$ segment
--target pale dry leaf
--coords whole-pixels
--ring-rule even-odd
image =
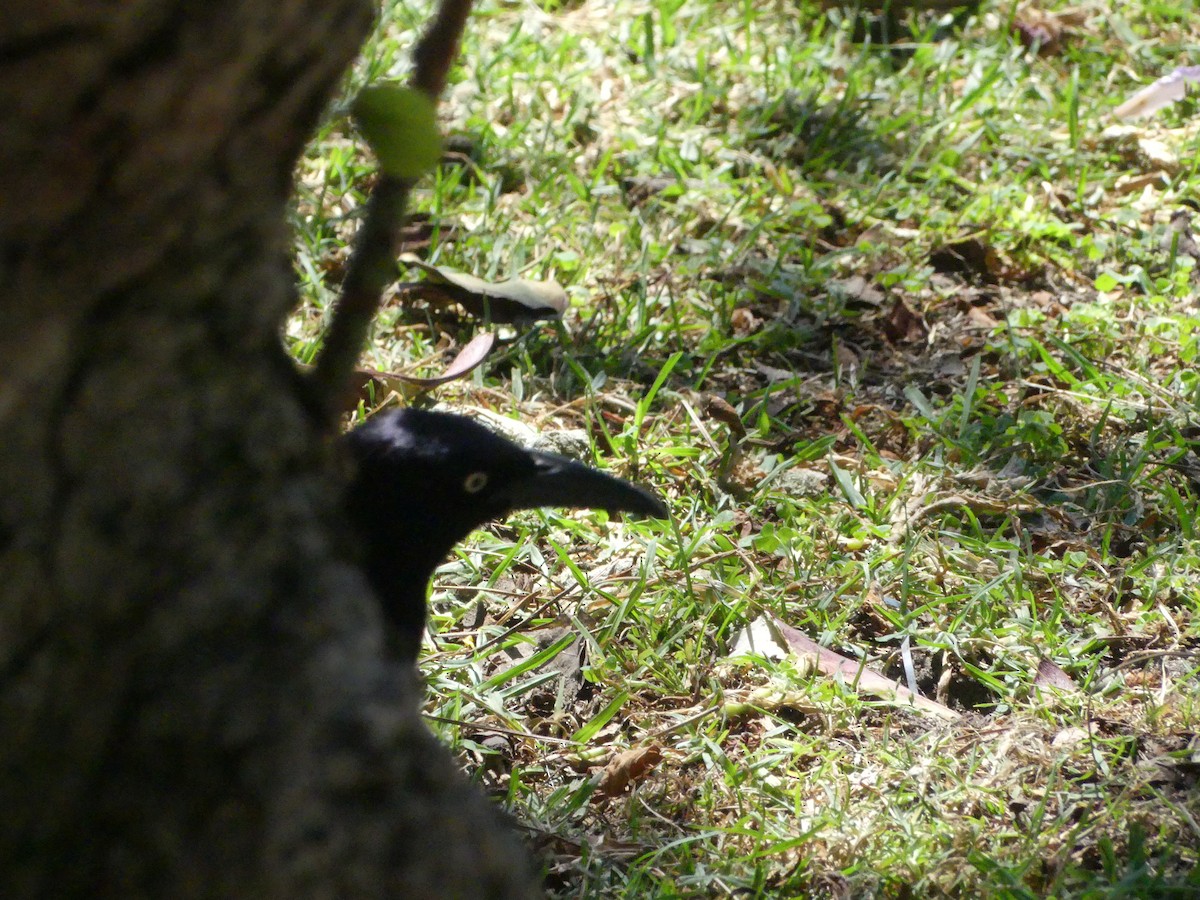
[[[605,767],[597,788],[602,795],[609,796],[616,796],[622,793],[635,781],[643,776],[657,765],[662,759],[662,750],[657,746],[633,748],[616,754]]]
[[[495,336],[488,331],[475,336],[468,344],[464,346],[441,374],[433,377],[420,377],[402,374],[392,376],[406,383],[422,389],[430,389],[463,377],[483,363],[494,344]]]
[[[1073,749],[1088,740],[1089,734],[1086,728],[1075,726],[1070,726],[1057,733],[1053,739],[1051,746],[1055,749]]]
[[[755,655],[774,660],[784,659],[788,652],[788,647],[781,639],[768,616],[760,615],[737,633],[734,639],[732,647],[728,655],[733,658]]]
[[[1114,114],[1119,118],[1137,118],[1150,115],[1165,106],[1181,99],[1186,95],[1188,85],[1200,83],[1200,66],[1183,66],[1160,78],[1147,87],[1141,89],[1114,110]]]
[[[429,265],[412,254],[403,254],[399,260],[405,264],[421,269],[446,296],[458,303],[472,314],[501,324],[516,323],[527,323],[560,317],[567,307],[568,299],[565,291],[555,280],[537,281],[522,279],[511,279],[499,282],[489,282],[472,275],[446,267]]]

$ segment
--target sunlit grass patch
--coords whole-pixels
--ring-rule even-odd
[[[1192,14],[1155,2],[1058,8],[1064,31],[1056,50],[1038,55],[1023,43],[1025,9],[984,3],[974,14],[906,14],[895,47],[856,40],[872,23],[816,4],[621,2],[484,3],[441,109],[450,152],[418,190],[414,253],[487,279],[556,278],[572,302],[562,322],[505,330],[485,366],[435,399],[519,419],[541,432],[569,432],[587,460],[652,486],[671,502],[672,523],[619,523],[595,513],[531,512],[476,537],[439,573],[432,598],[433,644],[424,661],[432,725],[528,833],[555,896],[1186,896],[1195,891],[1200,803],[1194,790],[1200,629],[1198,284],[1185,215],[1196,206],[1197,110],[1190,99],[1137,126],[1113,130],[1110,110],[1135,88],[1183,62],[1198,39]],[[345,122],[331,118],[298,171],[296,268],[303,300],[286,337],[298,358],[311,358],[334,300],[374,165]],[[438,366],[487,323],[389,295],[363,361],[386,372]],[[769,616],[956,713],[943,721],[859,690],[854,678],[817,675],[802,659],[728,658],[746,625]],[[353,81],[401,76],[426,6],[390,5]],[[649,748],[659,755],[622,790],[606,793],[605,771],[623,751]]]

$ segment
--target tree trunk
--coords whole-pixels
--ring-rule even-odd
[[[382,656],[381,619],[346,546],[329,443],[278,340],[294,297],[285,223],[292,168],[324,103],[370,27],[370,0],[130,0],[121,4],[5,0],[0,23],[0,504],[0,888],[4,896],[515,897],[534,893],[515,842],[418,720],[416,680]]]

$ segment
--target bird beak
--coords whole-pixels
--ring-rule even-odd
[[[645,489],[572,460],[553,454],[531,451],[530,455],[536,464],[532,474],[509,485],[505,493],[511,509],[527,509],[546,506],[554,507],[603,509],[612,512],[620,511],[659,518],[668,518],[667,506],[654,495]]]

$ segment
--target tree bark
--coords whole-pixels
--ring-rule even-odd
[[[7,0],[0,17],[0,524],[0,879],[4,896],[190,897],[529,896],[535,892],[520,849],[419,721],[415,678],[383,657],[379,611],[352,559],[338,505],[339,481],[327,438],[278,339],[295,301],[285,217],[293,167],[324,103],[371,25],[370,0],[130,0],[121,4]]]

